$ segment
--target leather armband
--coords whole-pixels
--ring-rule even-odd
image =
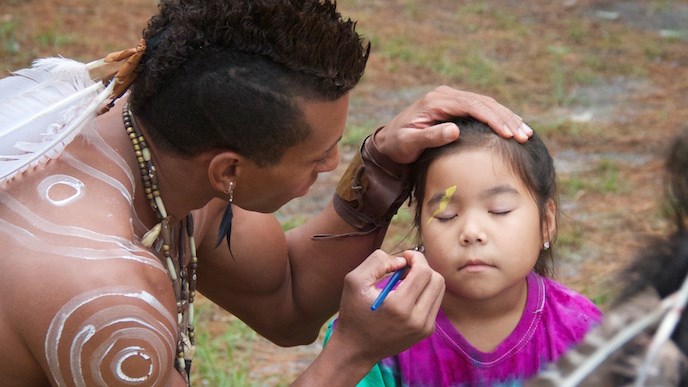
[[[397,163],[379,151],[374,142],[374,133],[366,138],[338,184],[333,200],[335,210],[346,222],[360,231],[352,235],[366,234],[387,225],[400,207],[410,194],[410,166]]]

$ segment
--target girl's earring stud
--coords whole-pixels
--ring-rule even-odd
[[[548,241],[547,240],[544,244],[544,250],[548,250],[550,247],[550,242]]]

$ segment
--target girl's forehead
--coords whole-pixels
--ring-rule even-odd
[[[513,184],[522,185],[525,189],[525,183],[518,173],[517,168],[510,163],[498,152],[489,148],[472,148],[464,151],[449,153],[437,158],[430,166],[426,178],[426,188],[437,189],[444,189],[453,184],[457,184],[460,191],[466,189],[468,184],[484,184],[491,185],[501,181],[509,181]]]
[[[515,169],[511,162],[505,159],[502,153],[492,147],[470,147],[472,148],[461,149],[440,155],[432,162],[429,169],[441,169],[451,171],[457,171],[481,174],[491,170],[495,172],[502,172],[506,171],[513,172]]]

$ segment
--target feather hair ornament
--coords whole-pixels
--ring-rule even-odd
[[[32,67],[19,70],[7,77],[0,80],[0,186],[6,185],[14,178],[25,171],[44,164],[58,157],[64,149],[77,135],[85,133],[85,128],[91,127],[96,116],[109,108],[116,98],[120,97],[133,80],[134,69],[146,49],[142,40],[136,48],[111,54],[105,58],[86,64],[66,58],[45,58],[34,61]],[[113,76],[114,72],[92,80],[91,74],[108,67],[115,62],[125,61],[114,76],[114,81],[109,81]]]

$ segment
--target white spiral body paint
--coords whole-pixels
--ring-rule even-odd
[[[139,179],[138,170],[135,177],[133,172],[129,168],[125,160],[118,154],[116,150],[109,145],[97,132],[93,132],[87,138],[91,145],[102,152],[105,157],[113,162],[113,164],[117,165],[126,176],[128,180],[128,187],[135,187],[135,179]],[[135,213],[131,220],[133,229],[140,235],[145,234],[148,230]],[[130,196],[133,197],[133,189],[130,193]]]
[[[53,305],[59,311],[53,316],[43,316],[51,321],[43,342],[49,372],[57,385],[74,384],[81,386],[104,385],[113,380],[132,386],[162,386],[167,380],[167,370],[173,369],[177,335],[176,315],[169,310],[152,294],[134,286],[111,286],[85,290],[81,293],[66,282],[81,280],[70,273],[84,261],[100,274],[125,263],[138,284],[148,280],[153,272],[162,273],[161,280],[167,280],[166,269],[152,251],[143,248],[138,242],[147,229],[136,215],[133,205],[134,189],[139,170],[132,172],[123,158],[99,135],[91,134],[87,160],[77,149],[72,148],[50,163],[27,174],[0,191],[0,247],[8,261],[17,260],[26,268],[41,268],[44,263],[61,268],[69,265],[69,270],[52,270],[50,281],[65,281],[65,290],[74,296],[63,305]],[[138,271],[147,272],[146,277],[136,277]],[[29,269],[22,272],[17,273],[28,278]],[[27,288],[19,287],[13,291],[25,292]],[[3,358],[12,367],[12,358]]]
[[[76,386],[107,385],[106,380],[114,378],[121,382],[134,386],[152,386],[161,385],[167,378],[161,371],[172,367],[176,338],[176,320],[160,301],[147,292],[128,287],[109,287],[97,289],[78,295],[65,304],[52,320],[45,341],[45,349],[46,357],[51,374],[58,385],[64,385],[67,380],[73,380]],[[139,375],[129,375],[124,364],[129,361],[138,361],[148,365],[146,373]],[[60,361],[59,352],[69,348],[69,364],[65,364]],[[97,345],[93,354],[85,358],[82,355],[86,347]],[[67,330],[77,332],[71,336],[63,334]],[[86,318],[78,317],[79,312],[86,314]],[[89,314],[93,309],[98,312]],[[84,375],[90,375],[89,381]],[[103,376],[103,371],[110,373]]]
[[[106,158],[110,160],[124,172],[128,179],[128,186],[133,187],[135,183],[135,177],[131,170],[129,168],[126,162],[97,132],[94,132],[87,138],[93,147],[101,151]],[[137,173],[136,178],[139,178]],[[133,191],[131,194],[133,197]]]
[[[119,259],[138,262],[165,271],[160,261],[131,240],[117,235],[108,234],[106,219],[87,228],[53,220],[53,215],[59,211],[72,211],[76,214],[82,213],[85,199],[97,207],[102,199],[89,196],[88,191],[111,192],[108,197],[119,194],[124,198],[131,216],[128,223],[132,229],[131,234],[140,237],[147,231],[133,210],[134,174],[123,159],[96,131],[88,133],[88,141],[91,147],[100,153],[100,163],[121,176],[122,181],[95,167],[84,162],[67,150],[62,154],[60,159],[64,166],[73,168],[84,177],[68,174],[73,172],[61,167],[59,173],[48,175],[36,184],[37,201],[23,194],[16,198],[5,191],[0,191],[0,211],[4,214],[0,220],[0,244],[10,242],[3,242],[2,234],[15,243],[33,252],[86,260]],[[56,209],[48,212],[39,209],[40,201],[48,203]],[[63,243],[64,237],[70,237],[69,244]],[[121,213],[122,209],[116,209],[113,204],[113,211]],[[53,192],[60,187],[60,196]],[[97,226],[103,231],[96,231]],[[71,206],[79,206],[73,210]]]
[[[145,360],[149,360],[151,356],[149,356],[143,352],[143,348],[139,347],[127,347],[122,351],[122,355],[117,363],[113,365],[111,371],[117,374],[120,379],[133,384],[145,382],[149,376],[153,374],[153,367],[151,363],[149,370],[146,376],[136,378],[126,375],[122,370],[122,364],[131,357],[137,356],[142,358]]]
[[[118,180],[104,173],[99,170],[84,163],[75,158],[66,152],[62,157],[64,161],[76,169],[93,177],[114,188],[131,204],[133,203],[132,195],[126,187]]]
[[[141,248],[135,245],[132,241],[113,235],[102,234],[85,228],[68,225],[57,224],[37,215],[33,211],[11,196],[0,190],[0,202],[7,207],[17,218],[25,221],[33,226],[34,231],[30,232],[26,229],[0,219],[0,232],[5,232],[12,236],[16,242],[28,249],[38,252],[52,251],[50,252],[67,257],[89,260],[108,259],[120,259],[131,260],[157,268],[164,271],[162,264],[156,259],[143,252]],[[80,245],[86,245],[90,242],[100,242],[111,244],[111,248],[102,248],[95,249],[86,247],[57,245],[51,240],[37,236],[36,231],[40,231],[50,236],[63,237],[74,237],[84,240]]]

